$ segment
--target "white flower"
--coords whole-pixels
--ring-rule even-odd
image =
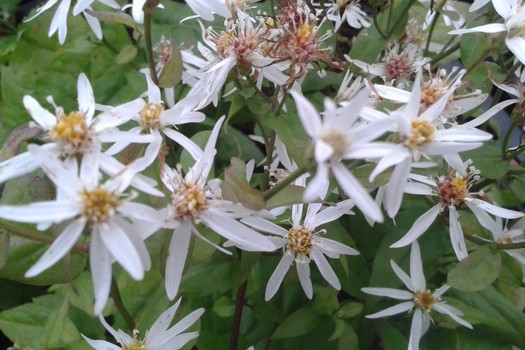
[[[501,218],[497,217],[493,220],[491,219],[486,221],[484,227],[490,230],[493,236],[494,241],[498,243],[506,244],[515,243],[521,243],[525,242],[524,232],[525,226],[525,221],[524,217],[519,220],[513,225],[508,229]],[[525,266],[525,249],[521,248],[519,249],[505,249],[504,251],[518,261],[521,265]]]
[[[128,144],[132,142],[136,143],[153,142],[150,135],[133,135],[127,132],[121,132],[116,127],[125,123],[140,111],[144,104],[144,100],[136,99],[116,107],[107,107],[107,111],[95,117],[95,103],[93,91],[89,79],[81,72],[77,84],[79,109],[66,114],[62,108],[55,105],[53,100],[50,96],[47,100],[55,106],[55,115],[44,109],[32,96],[24,96],[23,102],[25,107],[39,128],[47,133],[46,137],[50,143],[44,144],[41,148],[58,159],[70,160],[91,152],[98,152],[100,159],[99,163],[101,170],[110,175],[114,175],[123,170],[125,166],[101,150],[101,143],[119,141]],[[39,165],[30,152],[26,152],[0,163],[0,183],[31,172],[37,169]],[[150,179],[138,176],[133,179],[131,184],[142,191],[158,196],[164,195],[154,188],[155,183]]]
[[[335,32],[339,29],[345,19],[349,26],[355,28],[359,29],[363,27],[367,28],[370,26],[370,22],[368,21],[366,13],[362,9],[358,2],[353,0],[335,0],[335,2],[327,9],[326,14],[327,18],[335,23]]]
[[[454,168],[464,168],[458,153],[480,147],[483,141],[491,139],[493,135],[472,127],[449,122],[447,118],[443,118],[443,112],[454,89],[450,88],[441,94],[437,101],[421,111],[422,91],[420,70],[416,77],[410,98],[406,106],[387,115],[383,113],[366,107],[363,116],[369,120],[393,118],[396,122],[400,142],[393,149],[391,153],[381,159],[370,176],[370,181],[387,168],[394,165],[395,167],[385,193],[384,203],[389,217],[394,218],[400,207],[404,189],[413,161],[417,162],[422,157],[429,158],[433,156],[441,156]]]
[[[492,23],[468,29],[457,29],[448,33],[459,35],[476,32],[489,33],[495,33],[506,32],[505,42],[510,51],[525,65],[525,32],[524,28],[525,18],[525,8],[519,0],[492,0],[492,3],[495,9],[505,22],[503,23]]]
[[[306,296],[311,300],[313,293],[310,277],[310,260],[314,261],[325,280],[337,290],[341,288],[340,282],[324,255],[337,260],[341,254],[350,255],[355,255],[359,254],[356,250],[336,241],[320,236],[326,233],[324,229],[316,231],[317,227],[337,219],[346,214],[353,214],[350,210],[354,205],[353,200],[345,200],[334,206],[322,209],[322,203],[309,204],[306,210],[306,215],[303,221],[303,204],[292,205],[291,229],[287,230],[262,218],[254,217],[243,218],[243,222],[261,231],[276,235],[271,237],[277,248],[282,248],[284,253],[280,262],[271,276],[266,287],[265,300],[271,299],[277,291],[284,277],[295,259],[298,277]]]
[[[270,240],[239,222],[235,219],[253,214],[241,205],[213,197],[213,192],[208,189],[207,179],[212,167],[216,151],[215,146],[219,131],[224,120],[223,116],[218,120],[213,129],[204,151],[191,169],[183,176],[180,168],[176,171],[165,165],[161,174],[162,181],[172,194],[172,202],[165,211],[164,226],[168,228],[175,228],[170,245],[166,266],[166,287],[168,298],[173,299],[177,293],[179,287],[192,233],[224,252],[230,254],[227,250],[215,245],[201,235],[197,228],[197,224],[202,224],[236,244],[250,250],[265,251],[275,251],[275,246]]]
[[[67,20],[69,9],[71,5],[71,0],[50,0],[41,7],[37,9],[36,14],[26,21],[30,21],[42,13],[48,10],[60,1],[56,12],[52,20],[48,35],[50,38],[54,33],[58,31],[59,44],[64,44],[67,34]],[[83,11],[87,9],[91,9],[90,5],[96,0],[79,0],[73,10],[73,15],[75,16],[82,12],[88,24],[95,34],[98,39],[102,39],[102,31],[98,19]],[[100,2],[113,8],[119,8],[119,5],[113,0],[97,0]]]
[[[407,287],[409,291],[390,288],[381,288],[369,287],[360,289],[365,293],[377,296],[384,296],[399,300],[403,300],[403,302],[376,313],[365,316],[368,318],[379,318],[393,315],[401,313],[413,311],[410,335],[408,349],[413,350],[419,349],[419,341],[428,329],[430,324],[431,319],[430,312],[434,310],[442,314],[447,315],[460,324],[472,330],[472,325],[461,318],[462,312],[440,300],[442,295],[450,288],[447,284],[432,292],[427,288],[421,258],[420,249],[416,240],[412,245],[410,260],[410,277],[392,260],[390,262],[392,269],[396,275],[403,283]]]
[[[214,21],[214,15],[216,14],[225,18],[230,18],[232,15],[229,9],[224,0],[185,0],[186,4],[189,5],[192,10],[197,16],[194,17],[200,17],[208,21]]]
[[[204,309],[200,308],[192,312],[174,325],[169,327],[176,313],[182,299],[179,299],[175,304],[163,312],[147,332],[143,340],[138,339],[138,332],[134,332],[134,337],[130,336],[121,330],[117,331],[108,324],[101,314],[99,318],[106,329],[115,339],[121,346],[117,346],[109,342],[102,340],[92,340],[83,335],[82,336],[89,344],[93,348],[97,350],[118,350],[122,349],[151,350],[176,350],[181,348],[191,340],[197,338],[199,334],[198,332],[184,333],[180,333],[193,325],[200,317],[204,313]]]
[[[479,179],[478,173],[475,169],[471,168],[467,174],[466,166],[463,170],[455,172],[450,170],[446,176],[442,176],[437,179],[432,179],[416,175],[409,175],[415,182],[409,182],[405,188],[405,192],[420,195],[430,195],[438,197],[439,203],[435,205],[416,220],[410,230],[400,239],[389,247],[396,248],[407,246],[419,238],[431,225],[440,213],[447,209],[449,212],[449,231],[451,243],[458,260],[461,260],[468,256],[463,233],[459,219],[460,217],[457,209],[464,203],[476,217],[480,224],[485,226],[487,221],[491,220],[489,213],[497,217],[512,219],[521,217],[525,215],[520,212],[502,208],[484,201],[476,197],[480,194],[468,191],[473,182]]]
[[[304,96],[297,92],[291,91],[296,103],[299,116],[306,133],[314,140],[314,154],[317,165],[316,175],[308,184],[304,194],[305,201],[312,201],[318,198],[319,188],[323,188],[329,180],[329,169],[346,194],[355,201],[357,207],[367,215],[377,221],[381,222],[383,217],[379,208],[366,190],[341,161],[345,159],[377,159],[391,152],[392,148],[387,143],[374,143],[373,140],[379,137],[392,128],[392,120],[384,119],[369,123],[358,123],[359,114],[367,101],[369,94],[369,89],[364,89],[359,93],[347,105],[337,110],[332,100],[325,99],[325,111],[322,119],[314,107]]]
[[[26,277],[34,277],[50,267],[68,253],[86,228],[90,231],[90,265],[95,293],[95,314],[101,312],[107,300],[111,282],[111,265],[115,259],[135,280],[141,280],[151,264],[147,248],[137,232],[132,227],[126,218],[145,220],[154,223],[163,220],[156,210],[142,204],[134,203],[124,197],[124,193],[136,171],[135,167],[141,169],[140,163],[133,163],[117,176],[111,178],[103,184],[99,184],[99,152],[92,152],[85,154],[79,166],[74,159],[64,163],[38,146],[28,145],[29,151],[46,174],[57,187],[57,197],[56,201],[38,202],[16,206],[0,206],[0,218],[19,222],[39,224],[38,228],[47,228],[50,224],[66,222],[65,228],[41,257],[26,273]]]
[[[115,139],[116,143],[108,149],[106,153],[113,155],[119,152],[129,145],[134,139],[146,135],[151,135],[150,142],[147,152],[148,157],[146,164],[151,164],[156,158],[160,150],[163,140],[161,132],[169,138],[187,150],[190,155],[195,159],[199,158],[203,151],[191,140],[188,137],[176,130],[177,125],[189,123],[196,123],[204,121],[205,117],[203,113],[194,111],[195,107],[200,101],[198,95],[187,96],[169,109],[165,110],[163,104],[159,87],[155,85],[150,76],[148,70],[142,71],[147,79],[148,91],[148,103],[145,103],[138,113],[132,114],[130,119],[135,120],[139,125],[126,132],[130,137],[121,140]]]

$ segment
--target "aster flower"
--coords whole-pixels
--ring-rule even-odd
[[[231,18],[232,14],[226,4],[225,0],[185,0],[186,3],[192,10],[197,16],[191,18],[199,17],[205,20],[210,21],[214,21],[214,15],[216,14],[223,17],[227,19]]]
[[[513,243],[520,243],[525,242],[524,232],[525,226],[525,220],[523,217],[508,229],[507,226],[500,217],[496,217],[495,220],[491,218],[484,222],[484,226],[492,233],[494,242],[506,244]],[[525,249],[505,249],[504,251],[519,262],[521,265],[525,266]]]
[[[181,333],[185,330],[193,325],[200,317],[204,313],[204,309],[200,308],[192,312],[174,325],[169,327],[174,317],[181,302],[180,298],[175,304],[163,312],[147,332],[143,340],[139,340],[138,331],[134,331],[134,336],[132,337],[119,329],[118,331],[109,325],[102,315],[99,315],[99,319],[106,329],[115,339],[121,346],[117,346],[104,340],[93,340],[82,335],[92,348],[98,350],[118,350],[122,349],[151,350],[176,350],[181,348],[190,341],[198,337],[199,332]]]
[[[336,275],[326,259],[325,255],[336,260],[341,255],[359,255],[358,251],[334,240],[322,237],[327,231],[323,229],[315,230],[320,226],[335,220],[343,215],[352,214],[351,208],[355,205],[353,200],[345,200],[334,206],[326,207],[319,203],[309,204],[306,209],[306,214],[303,220],[303,204],[292,205],[291,212],[291,219],[292,227],[288,230],[263,218],[257,217],[248,217],[240,220],[260,231],[272,234],[271,239],[277,249],[282,248],[283,256],[268,282],[265,293],[265,300],[271,299],[277,291],[284,277],[295,260],[296,268],[300,283],[307,297],[311,299],[313,295],[312,283],[310,277],[310,262],[313,260],[324,278],[335,289],[340,290],[341,286]],[[321,197],[325,197],[327,186],[322,193]],[[304,182],[304,178],[300,181]]]
[[[392,260],[390,262],[392,269],[396,275],[403,283],[407,287],[408,291],[398,289],[369,287],[360,289],[365,293],[372,295],[389,297],[403,302],[376,313],[365,316],[372,319],[384,317],[407,312],[413,312],[412,318],[408,349],[413,350],[419,349],[419,343],[421,338],[429,328],[431,319],[430,312],[433,310],[450,317],[462,326],[472,329],[472,325],[461,318],[463,314],[461,311],[441,300],[441,296],[451,287],[446,284],[432,292],[427,288],[421,258],[420,249],[416,240],[412,245],[410,259],[410,277]]]
[[[216,122],[201,158],[199,157],[193,167],[183,177],[181,168],[174,170],[165,165],[161,174],[162,181],[172,194],[172,203],[163,212],[165,216],[162,221],[167,228],[175,228],[170,245],[166,266],[166,287],[168,298],[173,299],[177,293],[179,287],[192,233],[213,245],[199,233],[197,224],[202,224],[224,237],[248,249],[260,251],[272,251],[276,248],[271,241],[236,220],[241,217],[249,216],[253,213],[241,205],[224,200],[214,198],[213,192],[208,189],[207,179],[212,167],[216,151],[215,146],[219,131],[224,120],[224,116]],[[218,246],[214,245],[217,249],[229,254],[229,252]]]
[[[335,31],[338,31],[342,23],[346,20],[349,26],[357,29],[370,27],[370,23],[367,18],[367,14],[362,10],[358,2],[353,0],[335,0],[333,4],[327,9],[326,14],[328,19],[334,22],[335,26]]]
[[[434,179],[416,175],[410,176],[413,181],[405,187],[405,192],[421,195],[438,196],[439,202],[418,218],[408,232],[399,240],[389,247],[396,248],[407,246],[419,238],[432,224],[440,213],[448,208],[449,231],[451,243],[458,260],[461,260],[468,256],[458,210],[463,204],[469,208],[483,227],[488,220],[492,220],[489,214],[502,218],[511,219],[519,218],[525,215],[520,212],[502,208],[478,198],[482,193],[469,191],[472,184],[479,179],[479,172],[471,166],[467,173],[466,164],[462,170],[456,171],[449,170],[448,174]]]
[[[204,121],[205,117],[203,113],[194,111],[195,107],[199,102],[199,96],[195,95],[187,96],[170,108],[166,110],[164,108],[159,87],[155,85],[150,76],[148,70],[143,71],[146,78],[148,89],[147,93],[148,97],[148,103],[143,103],[143,107],[139,112],[132,115],[130,119],[134,120],[140,124],[126,132],[130,137],[120,141],[115,138],[115,144],[105,152],[112,155],[118,153],[130,144],[134,137],[139,138],[145,135],[151,135],[150,142],[147,152],[149,156],[146,164],[150,164],[154,161],[160,150],[163,140],[161,132],[169,138],[184,148],[195,160],[202,154],[202,150],[191,140],[186,136],[175,129],[177,125],[189,123],[196,123]]]
[[[492,3],[496,11],[503,19],[505,23],[492,23],[468,29],[459,29],[449,32],[449,34],[458,35],[477,32],[488,33],[505,33],[505,43],[510,51],[519,59],[519,61],[525,64],[525,34],[523,27],[525,16],[525,8],[519,0],[493,0]]]
[[[95,118],[95,100],[91,85],[85,74],[81,73],[77,83],[79,109],[66,114],[62,108],[57,106],[50,96],[47,100],[55,106],[55,115],[45,109],[31,96],[24,96],[23,102],[26,109],[34,120],[36,126],[46,132],[46,141],[52,141],[41,146],[42,149],[57,158],[66,160],[81,157],[88,152],[98,152],[100,159],[99,165],[102,171],[110,175],[114,175],[123,170],[125,166],[101,150],[101,143],[107,142],[144,143],[152,142],[152,138],[147,135],[136,136],[129,133],[119,131],[116,127],[125,123],[144,106],[144,100],[136,99],[116,107],[107,107],[105,112]],[[30,152],[26,152],[0,163],[0,182],[8,180],[31,172],[37,169],[39,165]],[[132,185],[143,191],[156,196],[162,196],[162,193],[154,188],[155,183],[144,177],[137,176],[132,181]]]
[[[69,9],[71,5],[71,0],[49,0],[41,7],[36,10],[36,14],[26,21],[30,21],[42,13],[48,10],[60,1],[60,3],[54,16],[51,23],[48,35],[50,37],[58,31],[59,44],[63,45],[67,35],[67,20]],[[82,12],[88,24],[95,34],[98,39],[102,39],[102,31],[98,19],[83,11],[91,9],[90,5],[96,0],[79,0],[73,10],[74,17]],[[113,0],[97,0],[100,2],[115,9],[119,8],[119,5]]]
[[[371,142],[393,128],[392,120],[385,119],[367,123],[358,123],[358,118],[361,111],[368,99],[369,89],[364,89],[359,93],[347,105],[337,110],[334,103],[330,99],[325,99],[325,111],[322,119],[314,107],[304,96],[297,92],[290,91],[296,103],[300,120],[307,134],[313,139],[315,160],[317,164],[317,169],[314,178],[308,183],[304,195],[305,201],[312,201],[316,199],[320,188],[324,188],[329,180],[329,168],[345,193],[354,200],[358,208],[366,215],[373,218],[377,221],[382,221],[382,214],[372,198],[366,190],[352,174],[341,161],[347,159],[377,159],[392,152],[391,144]]]
[[[426,64],[431,60],[431,59],[422,57],[421,51],[419,47],[410,43],[403,48],[397,43],[388,48],[380,63],[370,64],[357,60],[353,59],[346,55],[347,60],[361,69],[364,74],[380,77],[390,85],[404,85],[409,80],[413,73],[417,72]]]
[[[367,120],[393,118],[396,122],[400,141],[389,155],[382,158],[370,176],[370,181],[387,168],[396,165],[386,189],[384,201],[388,215],[392,218],[397,214],[402,200],[403,192],[413,162],[418,162],[422,156],[428,159],[433,156],[441,156],[451,165],[455,168],[464,168],[457,152],[462,152],[480,147],[483,141],[491,139],[492,135],[472,127],[448,122],[448,118],[443,118],[443,111],[454,89],[450,89],[443,93],[437,101],[421,111],[422,89],[420,84],[422,72],[418,72],[414,84],[411,96],[406,106],[389,114],[366,108],[363,114]]]
[[[115,260],[136,280],[141,280],[151,264],[150,258],[144,242],[126,219],[138,219],[155,223],[163,219],[155,210],[143,204],[133,203],[124,193],[136,171],[143,167],[138,163],[133,163],[116,176],[111,178],[103,184],[99,183],[99,152],[90,152],[85,154],[79,166],[75,160],[64,163],[38,146],[29,144],[28,148],[34,159],[57,187],[58,198],[54,201],[39,202],[16,206],[0,205],[0,218],[18,222],[39,224],[39,226],[49,227],[53,223],[66,223],[65,228],[41,257],[26,273],[26,277],[34,277],[53,265],[68,253],[86,228],[90,231],[90,265],[95,293],[95,313],[100,313],[107,301],[111,282],[111,264]]]

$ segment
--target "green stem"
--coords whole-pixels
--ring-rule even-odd
[[[430,28],[428,33],[427,40],[424,51],[424,56],[427,56],[429,51],[429,47],[431,42],[432,35],[435,29],[438,20],[441,13],[441,10],[445,3],[443,0],[443,4],[439,6],[439,8],[434,10],[436,13],[431,24]]]
[[[284,179],[276,184],[275,186],[264,192],[264,193],[263,197],[265,201],[267,201],[296,180],[296,179],[308,171],[306,167],[299,167],[299,168],[289,175]]]
[[[525,248],[525,242],[507,243],[500,243],[486,240],[478,236],[468,234],[464,233],[465,238],[472,242],[477,244],[478,245],[491,245],[494,249],[499,250],[506,250],[521,249]]]
[[[374,25],[377,31],[383,39],[388,40],[388,38],[386,34],[384,33],[380,27],[378,22],[377,19],[378,14],[377,9],[378,8],[374,7],[372,9],[372,17]]]
[[[5,230],[8,234],[19,237],[29,240],[41,243],[50,244],[54,242],[56,238],[49,236],[40,234],[36,234],[31,232],[20,229],[5,223],[6,222],[0,222],[0,230]],[[83,253],[89,253],[89,247],[85,245],[75,244],[70,250]]]
[[[417,0],[410,0],[405,6],[401,12],[400,11],[400,15],[393,25],[394,26],[389,27],[387,34],[387,39],[389,40],[393,33],[396,27],[399,22],[404,16],[412,6],[415,2]]]
[[[502,141],[502,158],[507,160],[512,158],[509,158],[508,150],[508,146],[510,139],[510,137],[516,125],[515,123],[512,123],[507,130]]]
[[[159,82],[156,70],[153,52],[152,35],[152,16],[155,9],[159,2],[155,0],[148,0],[144,8],[144,30],[147,59],[151,77],[154,83],[158,86]]]
[[[229,350],[237,350],[238,342],[240,331],[240,327],[242,318],[242,314],[245,301],[245,297],[247,286],[247,281],[245,281],[239,288],[237,292],[236,303],[232,327],[230,335],[230,345]]]
[[[115,279],[112,277],[111,285],[111,289],[110,293],[115,305],[117,309],[117,310],[124,319],[130,330],[134,330],[135,328],[135,323],[132,316],[129,313],[125,307],[123,303],[119,289]]]

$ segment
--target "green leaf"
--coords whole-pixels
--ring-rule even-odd
[[[183,69],[182,58],[181,53],[179,48],[173,39],[170,39],[170,48],[171,54],[168,60],[165,64],[160,74],[159,79],[159,86],[163,88],[170,88],[178,85],[181,80],[182,76]]]
[[[471,33],[463,35],[460,42],[460,49],[461,59],[464,66],[468,67],[482,59],[486,54],[485,50],[486,50],[485,40],[484,36],[476,33]]]
[[[471,292],[483,290],[494,282],[500,273],[501,265],[501,256],[497,253],[493,253],[489,245],[482,246],[461,261],[448,272],[447,283],[452,287],[465,292]]]
[[[123,24],[134,29],[139,29],[138,25],[131,16],[124,12],[106,12],[94,11],[87,8],[86,12],[92,16],[97,18],[102,21],[114,22]]]
[[[271,339],[281,339],[294,337],[306,334],[311,330],[316,327],[317,323],[317,319],[314,313],[310,310],[306,308],[301,308],[290,315],[280,324],[272,334]]]
[[[45,323],[43,335],[41,339],[41,344],[44,349],[63,347],[76,339],[80,338],[80,334],[72,322],[67,317],[69,302],[65,297],[59,307],[52,311]]]
[[[302,198],[304,191],[304,187],[293,185],[289,185],[269,199],[266,203],[266,209],[270,210],[274,208],[293,205],[294,204],[299,204],[304,202]]]
[[[344,319],[352,318],[358,315],[362,312],[364,307],[362,303],[356,302],[348,302],[341,306],[341,307],[337,313],[337,317]]]
[[[525,202],[525,177],[522,173],[522,175],[518,177],[518,176],[512,178],[509,185],[510,188],[516,196],[520,199],[522,203]]]
[[[7,231],[0,229],[0,270],[4,266],[7,260],[10,244],[10,236]]]
[[[357,178],[364,187],[369,190],[374,190],[381,186],[385,185],[389,180],[392,173],[392,169],[387,170],[376,176],[373,182],[369,182],[369,177],[375,167],[375,164],[366,164],[353,169],[352,170],[353,175]]]
[[[339,307],[339,302],[337,298],[338,291],[331,287],[314,286],[314,295],[315,295],[311,309],[314,312],[319,315],[330,315],[334,314]]]
[[[128,63],[132,61],[137,56],[138,52],[138,50],[136,46],[132,45],[127,45],[120,51],[116,58],[116,63],[120,65]]]
[[[224,198],[234,202],[240,202],[245,207],[252,210],[261,210],[265,208],[266,204],[264,200],[262,192],[251,187],[246,177],[246,165],[242,160],[233,157],[230,161],[231,165],[225,171],[224,176],[224,180],[221,185],[222,191]]]
[[[503,178],[509,169],[510,165],[507,160],[502,159],[501,146],[500,144],[494,141],[489,141],[484,143],[484,145],[478,149],[462,153],[462,159],[473,159],[473,166],[481,172],[481,176],[487,178],[497,180]]]
[[[221,296],[213,305],[213,310],[219,317],[224,318],[230,317],[234,315],[235,309],[235,301],[232,299],[225,296]]]

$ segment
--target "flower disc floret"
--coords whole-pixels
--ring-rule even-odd
[[[147,103],[140,112],[140,116],[143,126],[143,128],[147,130],[152,129],[156,129],[160,128],[160,122],[159,124],[160,115],[164,112],[164,108],[161,103]]]
[[[442,204],[449,206],[451,205],[457,207],[464,201],[468,194],[468,181],[460,176],[454,176],[450,174],[445,176],[442,180],[438,182],[438,188],[437,193]]]
[[[292,228],[288,233],[286,237],[288,241],[287,248],[291,251],[297,254],[305,256],[309,254],[312,250],[313,246],[313,236],[312,232],[304,227],[298,228]]]
[[[207,199],[202,188],[194,183],[190,182],[184,182],[179,186],[177,190],[172,196],[172,207],[174,210],[175,217],[180,220],[185,221],[198,217],[199,213],[207,206]]]
[[[419,290],[421,291],[416,291],[415,294],[414,300],[416,307],[417,307],[424,311],[429,312],[432,310],[434,304],[436,303],[436,299],[433,294],[430,290]]]
[[[407,78],[412,74],[413,70],[413,65],[407,56],[401,55],[391,57],[391,58],[385,61],[385,72],[388,79],[392,79]]]
[[[320,138],[323,142],[329,145],[333,150],[332,159],[337,161],[341,159],[350,146],[347,135],[337,130],[332,130],[324,135],[323,134]]]
[[[82,210],[82,215],[87,218],[89,224],[97,224],[106,221],[108,217],[112,215],[115,209],[119,204],[117,195],[104,189],[99,187],[91,191],[85,191],[80,194],[84,202],[84,206]]]
[[[434,137],[435,128],[427,121],[423,119],[416,119],[411,122],[411,137],[405,141],[406,145],[411,148],[416,148],[422,144],[432,141]]]
[[[122,350],[147,350],[146,344],[139,340],[136,340],[134,344],[126,345],[125,344],[122,348]]]
[[[52,139],[65,148],[65,152],[69,154],[82,153],[81,149],[85,148],[88,146],[91,139],[89,130],[84,117],[80,112],[72,112],[68,115],[62,114],[56,124],[50,131],[50,135]]]

